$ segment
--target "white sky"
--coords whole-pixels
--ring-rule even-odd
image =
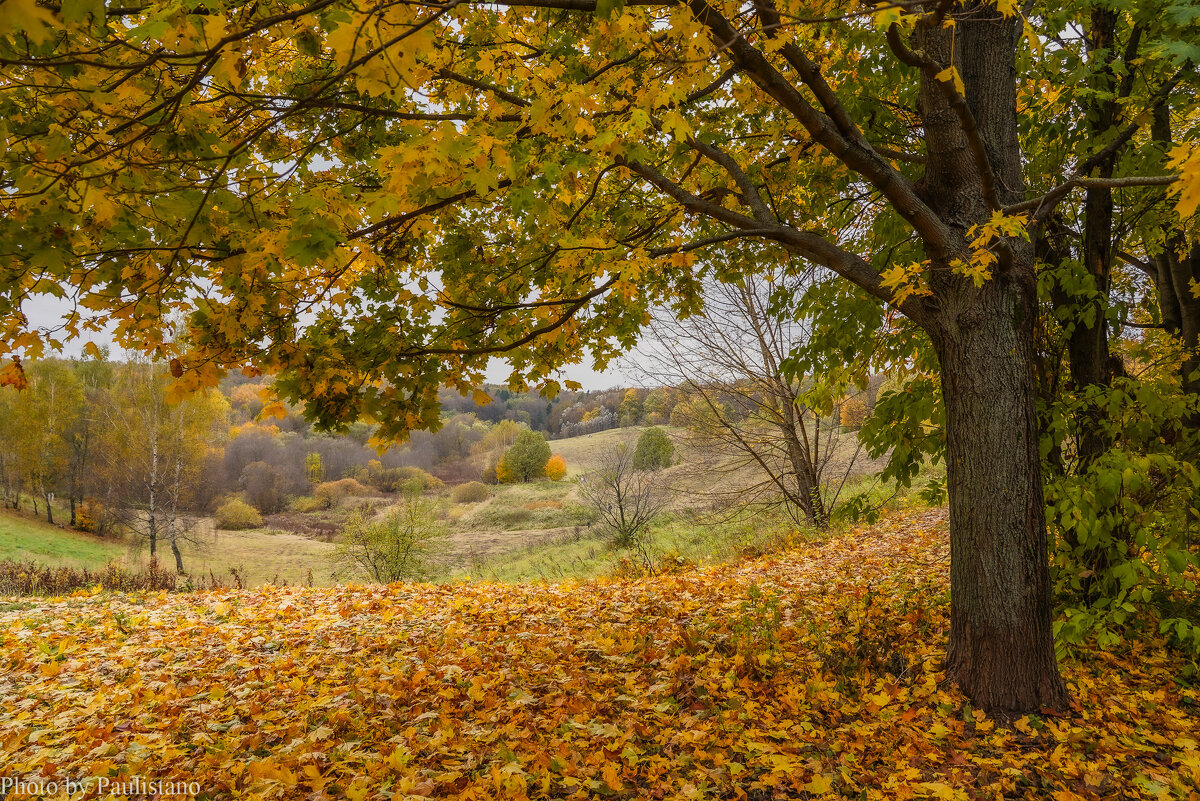
[[[631,380],[621,372],[618,365],[614,364],[604,371],[596,371],[588,364],[572,365],[561,371],[560,379],[578,381],[585,390],[598,390],[629,386]],[[61,316],[69,306],[63,301],[43,295],[37,295],[24,301],[23,309],[34,327],[51,327],[61,324]],[[507,365],[500,360],[494,360],[486,375],[488,382],[504,383],[509,373]],[[64,341],[63,356],[76,358],[82,355],[87,338]],[[97,345],[109,347],[114,358],[121,358],[121,353],[108,337],[96,336],[92,339]]]

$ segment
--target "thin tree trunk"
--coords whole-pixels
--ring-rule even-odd
[[[183,451],[183,408],[182,404],[178,406],[176,425],[176,434],[174,446],[174,470],[172,490],[169,510],[168,531],[170,547],[174,558],[177,574],[185,574],[181,553],[178,543],[178,503],[182,485]]]

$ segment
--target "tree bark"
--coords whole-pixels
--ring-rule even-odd
[[[1045,517],[1035,406],[1036,388],[1031,310],[1012,284],[993,280],[935,340],[941,366],[946,418],[947,463],[951,538],[951,624],[946,677],[958,684],[977,706],[992,713],[1015,714],[1043,708],[1061,709],[1067,702],[1066,689],[1058,673],[1051,628],[1051,597]]]
[[[1013,238],[993,245],[998,261],[981,287],[954,271],[954,256],[928,248],[934,313],[925,325],[939,357],[945,410],[951,551],[951,623],[946,674],[980,709],[1002,715],[1065,707],[1069,696],[1057,668],[1051,624],[1051,587],[1036,408],[1035,335],[1036,289],[1033,250],[1031,243]],[[964,250],[970,248],[968,230],[990,218],[994,203],[1008,205],[1023,197],[1024,183],[1017,125],[1015,56],[1020,20],[1001,16],[992,6],[978,5],[957,13],[955,30],[933,29],[916,33],[922,52],[942,65],[955,64],[961,72],[969,119],[955,109],[946,89],[925,75],[920,96],[928,154],[926,198],[946,223],[961,232]]]

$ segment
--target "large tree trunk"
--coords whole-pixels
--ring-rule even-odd
[[[1063,708],[1068,695],[1058,672],[1051,629],[1051,598],[1044,505],[1035,406],[1036,389],[1031,311],[1010,283],[999,280],[988,283],[965,310],[952,318],[936,341],[940,361],[945,407],[951,542],[951,624],[947,674],[978,706],[990,712],[1017,713],[1045,708]]]
[[[929,282],[936,301],[932,320],[925,323],[939,357],[945,407],[951,551],[951,626],[946,677],[959,685],[976,706],[994,714],[1022,713],[1066,706],[1067,693],[1058,671],[1053,644],[1047,535],[1038,442],[1034,339],[1036,292],[1032,244],[1011,238],[997,248],[998,263],[980,288],[953,270],[954,255],[930,250]],[[928,154],[925,196],[946,223],[962,233],[964,250],[969,249],[969,228],[990,219],[994,204],[1007,205],[1022,198],[1024,185],[1017,126],[1015,57],[1020,20],[1001,16],[994,6],[978,5],[957,13],[955,29],[918,29],[916,36],[922,51],[940,65],[955,64],[961,72],[972,126],[965,125],[942,85],[926,76],[919,93]],[[987,198],[989,182],[995,197]]]

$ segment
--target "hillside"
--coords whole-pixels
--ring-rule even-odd
[[[1200,790],[1200,693],[1181,679],[1186,665],[1159,642],[1131,639],[1112,652],[1080,651],[1062,665],[1076,705],[1070,717],[1027,716],[1007,723],[987,719],[941,682],[941,656],[948,620],[946,538],[941,511],[914,511],[808,549],[730,565],[641,580],[537,585],[467,584],[264,589],[169,596],[78,597],[17,604],[0,613],[5,673],[0,683],[0,746],[11,776],[195,781],[202,798],[813,798],[1188,798]]]
[[[3,509],[0,513],[0,559],[13,559],[19,561],[34,561],[46,564],[97,567],[110,560],[120,560],[125,554],[126,550],[120,542],[108,540],[52,525],[23,513]]]

